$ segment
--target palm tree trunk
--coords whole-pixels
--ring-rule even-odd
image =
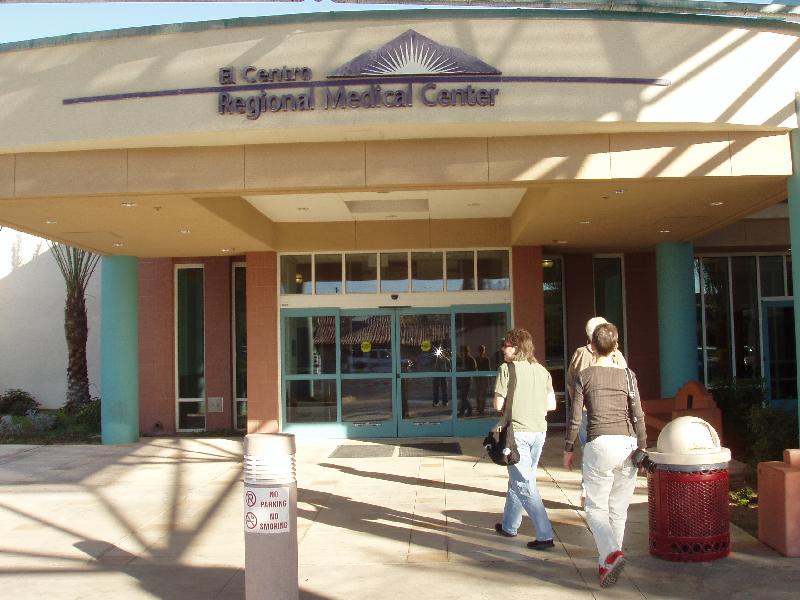
[[[64,323],[68,354],[68,365],[67,372],[68,386],[65,410],[72,415],[90,400],[86,348],[88,332],[87,314],[83,289],[76,289],[71,293],[67,294],[65,306]]]

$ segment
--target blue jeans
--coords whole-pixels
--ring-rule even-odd
[[[534,524],[537,540],[553,540],[553,531],[536,483],[536,471],[546,437],[545,432],[516,432],[514,437],[520,454],[520,460],[517,464],[508,466],[509,477],[508,490],[504,510],[502,527],[508,534],[516,534],[522,520],[523,508]]]

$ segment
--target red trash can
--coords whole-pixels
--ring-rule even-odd
[[[724,558],[730,554],[729,483],[729,470],[730,450],[720,447],[718,435],[709,424],[701,419],[687,416],[678,418],[666,425],[659,437],[657,448],[647,452],[656,466],[648,476],[649,554],[665,560],[681,562],[698,562]]]

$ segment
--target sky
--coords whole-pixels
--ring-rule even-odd
[[[353,3],[345,4],[328,0],[304,0],[299,2],[116,2],[30,4],[18,3],[0,3],[0,43],[10,42],[84,32],[161,24],[212,20],[239,17],[350,10],[382,10],[397,9],[397,5],[369,5]],[[406,5],[400,8],[416,8]]]
[[[333,2],[329,0],[304,0],[300,2],[171,2],[128,2],[108,3],[104,2],[82,3],[67,2],[48,4],[0,3],[0,43],[11,42],[76,33],[161,24],[211,20],[250,16],[260,16],[306,12],[323,12],[349,10],[388,10],[400,8],[416,8],[412,5],[371,5]],[[752,3],[765,4],[770,0],[748,0]],[[798,0],[790,0],[784,4],[795,4]]]

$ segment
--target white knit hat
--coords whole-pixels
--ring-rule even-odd
[[[591,340],[594,331],[597,326],[609,322],[604,318],[600,316],[596,316],[588,320],[586,324],[585,328],[587,339]]]

